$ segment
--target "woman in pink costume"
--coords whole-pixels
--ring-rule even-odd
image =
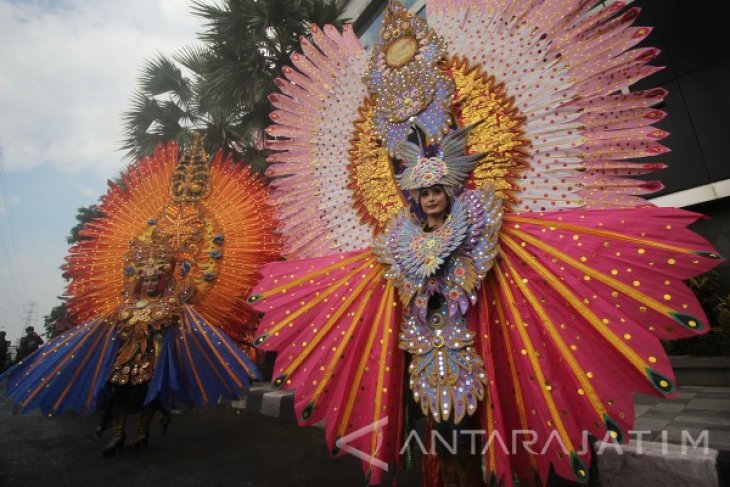
[[[303,426],[324,421],[328,447],[360,456],[371,483],[379,483],[387,466],[397,464],[406,439],[405,404],[418,403],[437,432],[462,434],[464,429],[484,429],[482,461],[488,477],[505,484],[545,482],[551,466],[559,476],[587,483],[590,455],[585,436],[626,442],[634,420],[633,392],[672,397],[675,391],[672,369],[659,340],[696,336],[709,328],[703,311],[683,280],[711,269],[720,259],[708,243],[686,228],[699,216],[688,211],[651,207],[640,196],[660,189],[659,183],[630,179],[663,166],[630,160],[667,151],[658,141],[667,134],[650,126],[665,115],[651,107],[665,96],[664,90],[628,92],[628,86],[658,69],[646,64],[658,54],[654,49],[630,49],[650,32],[632,25],[638,12],[617,1],[607,6],[580,0],[534,2],[435,0],[427,2],[428,24],[396,2],[389,3],[377,43],[366,53],[350,29],[312,28],[313,43],[305,40],[270,99],[277,108],[269,132],[274,193],[288,262],[269,264],[249,301],[264,314],[255,344],[278,353],[273,385],[294,391],[296,415]],[[475,480],[443,456],[441,480],[447,485],[474,485]],[[434,200],[434,191],[448,195],[445,213]],[[513,432],[532,431],[528,442]]]

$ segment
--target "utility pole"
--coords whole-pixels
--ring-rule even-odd
[[[28,301],[23,307],[23,312],[21,316],[21,322],[24,326],[24,330],[31,326],[35,326],[35,322],[38,308],[38,301]]]

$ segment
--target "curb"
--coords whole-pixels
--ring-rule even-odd
[[[254,383],[246,394],[241,400],[231,401],[231,406],[235,409],[242,410],[280,419],[287,421],[297,422],[294,410],[294,393],[290,391],[283,391],[274,389],[270,383]]]
[[[730,386],[730,357],[726,356],[670,356],[670,362],[675,373],[675,379],[677,383],[686,386],[711,386],[726,387]]]
[[[728,484],[720,481],[723,473],[718,459],[721,452],[715,449],[707,448],[696,450],[669,443],[643,442],[638,446],[632,442],[619,448],[614,445],[602,444],[607,447],[597,456],[600,485],[604,487],[617,487],[659,485],[667,487],[682,487],[690,485],[694,487],[717,487]],[[602,441],[596,444],[597,451],[601,451]]]

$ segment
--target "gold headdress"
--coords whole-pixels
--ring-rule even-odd
[[[417,145],[407,141],[398,141],[395,145],[395,154],[406,166],[403,172],[395,177],[402,190],[410,191],[413,199],[417,190],[435,185],[442,185],[448,194],[452,196],[459,192],[478,160],[485,155],[480,153],[472,154],[467,154],[467,135],[474,125],[469,125],[453,132],[445,137],[440,145],[430,147],[436,150],[431,154],[424,153],[423,149]]]
[[[202,136],[196,132],[191,143],[189,151],[185,151],[181,159],[175,169],[172,177],[169,189],[170,195],[174,203],[191,203],[200,201],[208,196],[211,190],[209,161],[205,150]]]
[[[130,249],[126,257],[127,265],[125,272],[128,277],[138,276],[139,278],[171,274],[174,268],[175,259],[173,250],[167,246],[162,244],[142,242],[137,240],[130,243]]]
[[[123,173],[120,185],[112,183],[100,206],[104,216],[86,225],[82,231],[84,240],[72,248],[67,259],[66,271],[71,278],[68,307],[78,321],[82,321],[113,312],[134,294],[143,275],[158,275],[164,291],[191,297],[185,301],[196,307],[196,311],[239,341],[257,315],[239,298],[249,293],[261,265],[277,258],[279,246],[274,231],[273,209],[267,205],[267,188],[246,165],[233,163],[232,156],[217,152],[209,163],[201,138],[197,134],[191,141],[189,149],[182,150],[176,143],[158,146],[151,156],[143,158]]]

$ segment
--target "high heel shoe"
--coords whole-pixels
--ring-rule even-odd
[[[134,450],[140,450],[148,448],[149,444],[149,435],[143,435],[138,437],[138,438],[127,445],[127,449]]]
[[[107,458],[113,457],[117,452],[121,452],[123,450],[126,438],[125,436],[118,437],[120,438],[115,437],[102,451],[102,455]]]
[[[126,438],[125,428],[126,416],[126,412],[117,412],[111,416],[111,424],[113,435],[113,439],[102,451],[102,455],[107,458],[112,457],[123,449]]]
[[[160,425],[162,430],[162,436],[166,436],[165,435],[170,424],[172,420],[171,415],[169,411],[162,410],[161,413],[160,421]]]
[[[150,427],[152,421],[155,413],[155,408],[149,408],[142,411],[138,428],[138,438],[129,444],[127,448],[134,450],[146,449],[149,445]]]
[[[111,407],[106,407],[102,412],[100,416],[99,421],[95,429],[95,436],[101,439],[102,433],[111,427],[112,419],[112,414]]]
[[[97,438],[101,438],[101,437],[106,430],[110,428],[110,421],[103,419],[97,424],[97,425],[94,433]]]

